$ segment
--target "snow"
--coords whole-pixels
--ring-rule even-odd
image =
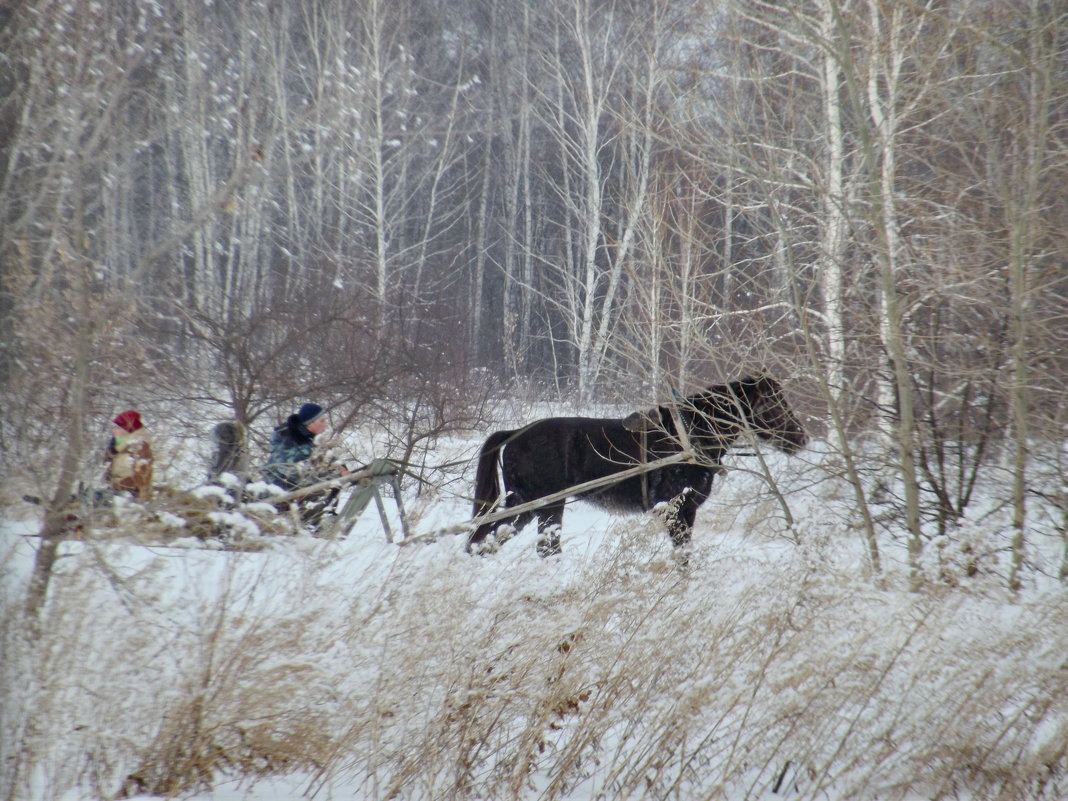
[[[959,547],[928,550],[928,589],[909,593],[904,537],[887,528],[880,537],[885,574],[872,576],[844,488],[824,470],[828,451],[818,445],[796,457],[768,459],[798,523],[789,529],[758,476],[741,468],[721,478],[699,515],[689,567],[680,568],[655,516],[616,517],[576,501],[566,508],[561,557],[540,559],[529,526],[489,557],[469,557],[458,535],[401,545],[394,504],[387,500],[394,542],[388,541],[372,503],[347,538],[267,537],[245,515],[225,508],[211,515],[246,535],[270,541],[265,551],[231,551],[188,536],[162,545],[88,535],[62,544],[39,648],[26,648],[5,615],[5,706],[35,718],[2,717],[6,759],[29,757],[31,776],[19,775],[19,797],[76,801],[115,796],[125,777],[171,768],[193,753],[211,765],[206,780],[175,789],[174,796],[199,801],[255,801],[310,797],[348,801],[379,798],[882,798],[977,797],[996,785],[1053,799],[1066,789],[1068,602],[1063,584],[1035,570],[1018,598],[1004,590],[1004,570],[992,556],[971,576],[959,567]],[[24,597],[38,522],[24,510],[0,526],[2,596],[9,611]],[[414,535],[424,537],[469,517],[470,465],[440,492],[404,497]],[[988,545],[1002,534],[989,519],[964,523],[961,542]],[[441,443],[441,463],[475,452],[481,435]],[[1056,537],[1035,537],[1034,563],[1057,560]],[[219,487],[196,492],[231,505],[234,497]],[[163,512],[158,519],[183,529],[184,518]],[[1036,778],[1043,764],[1052,766],[1042,786]]]

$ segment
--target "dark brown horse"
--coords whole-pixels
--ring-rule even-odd
[[[784,398],[779,382],[762,375],[717,386],[660,407],[621,419],[567,417],[542,419],[518,430],[496,432],[485,441],[480,454],[475,481],[474,517],[494,512],[500,494],[498,464],[503,470],[504,509],[558,496],[535,510],[527,510],[505,520],[479,525],[469,538],[467,551],[477,553],[494,548],[490,535],[499,543],[534,518],[538,517],[538,551],[543,557],[561,552],[559,533],[567,494],[607,508],[627,512],[649,511],[661,505],[674,547],[688,546],[697,509],[708,498],[715,475],[723,471],[720,459],[735,442],[749,431],[789,454],[805,446],[806,434]],[[683,454],[687,439],[691,445],[693,458],[643,470],[640,466]],[[569,494],[568,489],[626,472],[619,481]],[[679,436],[676,419],[681,423],[683,435]]]

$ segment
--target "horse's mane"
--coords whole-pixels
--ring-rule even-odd
[[[779,392],[781,388],[776,380],[761,373],[724,384],[715,385],[686,396],[679,395],[669,404],[634,412],[623,419],[622,424],[628,430],[637,432],[657,430],[673,430],[672,418],[674,410],[688,410],[706,414],[716,410],[734,416],[731,410],[735,403],[742,403],[749,408],[760,394]]]

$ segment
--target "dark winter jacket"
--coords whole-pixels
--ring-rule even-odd
[[[289,417],[285,423],[275,428],[270,441],[269,459],[262,471],[265,480],[289,491],[337,476],[335,472],[327,471],[323,474],[315,468],[310,459],[314,446],[314,436],[300,421],[296,414]]]

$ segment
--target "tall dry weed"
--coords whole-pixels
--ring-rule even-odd
[[[306,791],[369,798],[758,798],[773,790],[793,798],[904,798],[909,795],[1052,798],[1064,793],[1068,734],[1067,606],[1062,593],[1035,594],[1017,601],[951,588],[910,594],[888,580],[881,588],[819,557],[835,535],[829,529],[755,559],[750,549],[710,538],[699,543],[687,570],[678,569],[654,522],[616,524],[596,550],[576,545],[561,559],[540,560],[518,540],[493,559],[470,559],[452,541],[419,547],[296,541],[264,553],[179,552],[115,544],[71,546],[55,583],[42,642],[5,673],[25,685],[22,695],[7,692],[22,716],[16,725],[5,709],[5,758],[11,798],[56,795],[78,786],[106,799],[124,793],[188,794],[228,778],[302,774]],[[16,639],[5,622],[5,647]]]

